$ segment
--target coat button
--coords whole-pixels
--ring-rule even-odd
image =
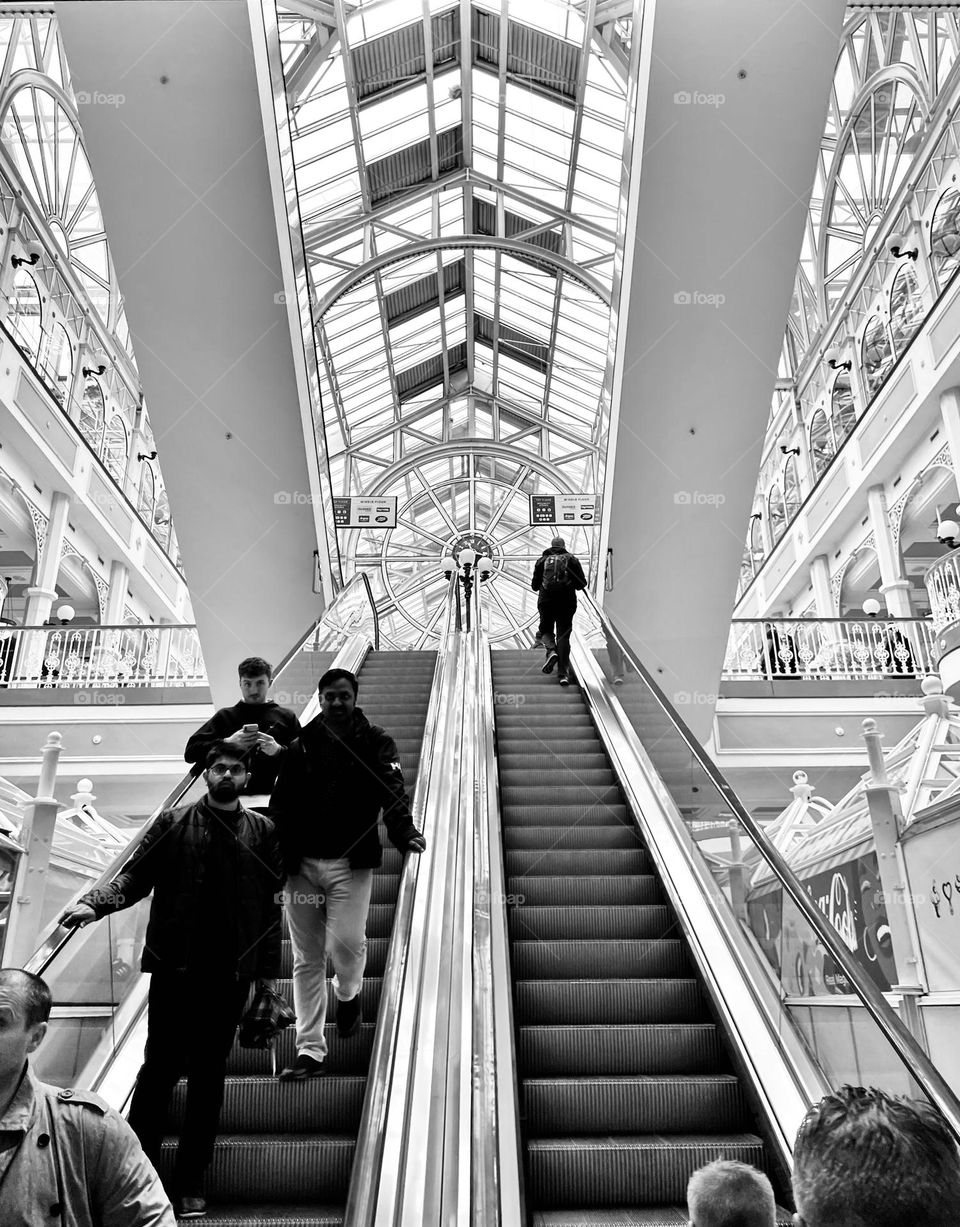
[[[74,1093],[72,1089],[64,1089],[59,1092],[58,1098],[62,1100],[66,1100],[71,1099]]]
[[[50,1143],[50,1137],[46,1134],[42,1134],[38,1136],[37,1144],[39,1148],[46,1148]]]

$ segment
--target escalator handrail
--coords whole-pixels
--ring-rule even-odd
[[[397,1032],[408,963],[415,896],[421,856],[407,856],[403,862],[391,938],[383,974],[376,1030],[367,1076],[367,1086],[358,1133],[344,1222],[347,1227],[368,1227],[373,1223],[383,1158]],[[415,823],[422,832],[425,828],[432,765],[438,757],[437,736],[443,703],[439,684],[443,666],[442,649],[437,656],[422,744],[413,809]],[[457,595],[458,575],[454,572],[448,585],[447,609],[441,643],[446,643]]]
[[[767,863],[783,889],[792,900],[830,956],[846,976],[856,993],[910,1075],[941,1113],[960,1144],[960,1101],[918,1042],[901,1021],[876,984],[864,973],[838,935],[803,888],[800,881],[674,709],[636,654],[589,592],[581,592],[606,634],[611,636],[644,683],[697,762],[749,835],[759,853]]]
[[[160,815],[169,809],[176,808],[201,772],[202,768],[195,764],[177,783],[127,844],[111,861],[97,878],[85,884],[79,894],[105,887],[111,883],[132,855]],[[79,930],[64,928],[56,916],[41,936],[37,948],[25,965],[26,970],[43,977],[53,960]],[[358,576],[354,576],[340,591],[320,619],[314,620],[292,648],[285,654],[275,672],[274,681],[279,678],[284,668],[294,659],[328,614],[334,611],[338,603],[354,585]],[[375,631],[377,626],[376,613],[369,581],[365,573],[360,573],[373,608]]]

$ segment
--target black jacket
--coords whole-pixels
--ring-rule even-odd
[[[543,579],[544,563],[546,557],[550,554],[569,554],[568,570],[572,583],[568,593],[561,594],[566,598],[567,594],[576,604],[576,591],[586,589],[587,582],[578,558],[567,550],[553,547],[545,551],[536,562],[530,587],[535,591],[540,592]],[[544,598],[562,595],[555,592],[541,594]]]
[[[299,720],[294,712],[270,700],[262,704],[249,704],[241,701],[231,707],[223,707],[189,738],[183,756],[188,763],[203,765],[208,750],[215,742],[231,735],[247,724],[257,724],[259,730],[269,734],[282,746],[288,747],[300,733]],[[246,764],[251,773],[245,791],[250,795],[271,794],[284,752],[272,757],[264,754],[256,747],[246,755]]]
[[[218,810],[204,800],[160,814],[118,876],[108,886],[88,892],[79,902],[90,905],[99,917],[127,908],[154,891],[141,965],[143,972],[183,970],[195,964],[191,956],[198,918],[203,912],[204,854],[213,821],[223,821]],[[239,979],[274,978],[280,975],[281,914],[279,896],[282,874],[275,828],[269,819],[241,807],[237,812],[238,898],[234,909],[237,919],[236,974]]]
[[[370,724],[359,708],[355,708],[350,728],[342,738],[334,734],[322,714],[305,726],[300,737],[285,755],[271,801],[271,814],[277,826],[284,866],[289,873],[297,872],[303,857],[318,854],[313,850],[322,844],[329,858],[346,857],[353,869],[379,867],[383,860],[377,819],[382,808],[387,834],[394,846],[403,851],[418,832],[413,822],[396,744],[382,728]]]

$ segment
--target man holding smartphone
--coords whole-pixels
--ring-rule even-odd
[[[240,751],[249,774],[242,796],[246,807],[266,810],[268,806],[283,754],[287,748],[301,733],[296,713],[268,698],[272,677],[272,666],[262,657],[247,657],[238,666],[241,700],[233,706],[222,708],[188,739],[183,756],[188,763],[203,763],[211,746],[221,740]]]

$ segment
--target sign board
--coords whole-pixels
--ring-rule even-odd
[[[921,955],[930,992],[956,992],[960,987],[960,850],[957,818],[951,817],[948,821],[912,832],[902,843],[911,899],[914,907]]]
[[[336,528],[395,528],[397,523],[397,496],[373,497],[367,496],[333,497],[334,523]]]
[[[599,500],[595,494],[557,494],[555,495],[530,495],[530,525],[577,526],[588,526],[597,523],[599,515]]]

